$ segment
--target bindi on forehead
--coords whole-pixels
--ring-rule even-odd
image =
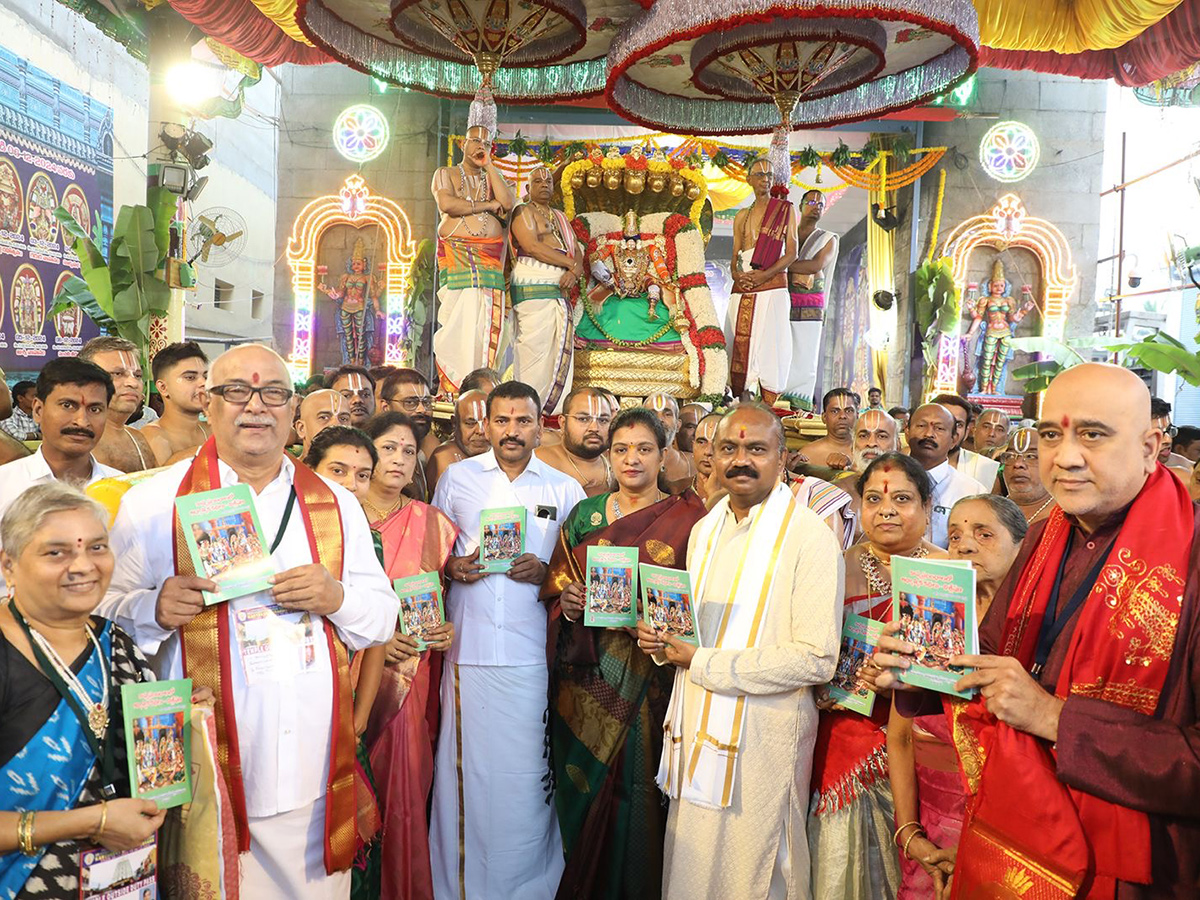
[[[254,372],[251,377],[252,383],[257,384],[261,382],[261,377],[258,372]]]
[[[889,482],[885,479],[883,486],[883,492],[886,496],[889,492]]]
[[[1060,423],[1062,428],[1065,430],[1069,429],[1070,425],[1070,421],[1068,416],[1064,415],[1062,418]]]
[[[746,430],[743,425],[739,430],[739,439],[744,440],[746,436]]]

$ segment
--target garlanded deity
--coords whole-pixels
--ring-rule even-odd
[[[11,163],[6,160],[0,159],[0,230],[15,232],[19,230],[23,218],[21,192],[15,171]]]
[[[368,355],[375,343],[376,317],[382,318],[384,312],[379,302],[380,282],[371,274],[370,261],[365,254],[365,245],[362,238],[357,238],[351,256],[346,263],[346,272],[339,280],[336,288],[331,288],[322,281],[317,287],[331,299],[338,308],[337,331],[339,337],[343,364],[370,365]]]
[[[969,345],[974,338],[979,377],[978,392],[987,395],[1003,394],[1007,363],[1012,355],[1011,340],[1019,323],[1035,305],[1031,285],[1022,285],[1021,290],[1022,303],[1018,306],[1011,297],[1012,284],[1006,280],[1002,262],[998,259],[994,262],[991,279],[985,283],[985,294],[976,298],[969,291],[968,300],[974,301],[973,322],[966,336]]]
[[[675,308],[674,291],[665,256],[653,241],[643,241],[637,215],[632,209],[625,213],[621,244],[611,244],[598,255],[592,266],[593,277],[611,293],[623,298],[645,298],[647,302],[647,322],[659,319],[657,308],[659,302],[665,300],[668,312]],[[599,305],[601,298],[592,298]],[[667,290],[664,299],[664,286]]]
[[[32,267],[25,265],[17,273],[12,287],[11,305],[15,330],[19,334],[35,335],[40,334],[43,326],[44,307],[43,288],[39,275]]]
[[[53,185],[47,176],[42,173],[36,173],[30,182],[27,210],[29,234],[31,238],[49,242],[56,238],[58,225],[53,212],[58,203]]]

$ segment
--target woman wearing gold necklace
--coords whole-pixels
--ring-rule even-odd
[[[595,545],[638,547],[640,563],[683,568],[690,529],[707,511],[691,489],[672,497],[657,488],[668,436],[654,412],[641,407],[622,411],[612,420],[609,456],[619,489],[580,501],[564,521],[543,589],[543,598],[550,601],[549,649],[552,655],[550,716],[551,760],[559,822],[567,859],[558,894],[575,897],[625,896],[659,898],[662,884],[662,851],[666,821],[655,779],[661,749],[663,720],[672,685],[672,669],[658,667],[636,646],[636,634],[621,628],[586,627],[583,623],[587,547]],[[624,827],[612,828],[611,822],[629,823]],[[610,700],[620,696],[620,710]]]
[[[369,671],[370,658],[363,665],[359,691],[370,690],[370,682],[379,679],[364,737],[370,752],[370,761],[383,816],[381,896],[400,898],[433,895],[425,808],[432,785],[434,733],[429,730],[427,711],[439,703],[435,680],[441,669],[441,654],[451,646],[454,625],[447,622],[431,632],[440,638],[429,642],[429,649],[418,653],[414,639],[397,632],[386,648],[386,664],[374,679]],[[390,580],[444,569],[458,530],[440,510],[401,493],[413,477],[417,463],[417,442],[413,421],[402,413],[386,412],[368,421],[366,429],[379,457],[367,492],[360,499],[372,528],[382,539],[382,564]]]
[[[150,801],[131,799],[125,752],[125,731],[120,698],[121,686],[153,679],[146,662],[127,634],[112,623],[92,614],[109,585],[114,566],[103,509],[74,488],[56,481],[31,487],[11,505],[0,523],[0,562],[9,593],[0,611],[0,717],[0,835],[0,897],[68,899],[79,898],[80,851],[94,846],[122,852],[138,846],[157,831],[167,814]]]
[[[820,700],[820,724],[815,750],[808,834],[813,868],[813,895],[825,898],[894,896],[900,881],[899,851],[892,842],[893,802],[887,774],[886,728],[891,704],[886,697],[878,696],[871,718],[843,710],[827,700]],[[845,551],[845,615],[856,614],[879,621],[890,621],[892,604],[891,561],[894,556],[944,558],[946,553],[924,539],[929,520],[932,486],[924,468],[910,456],[889,451],[871,462],[858,479],[864,540]],[[864,849],[858,865],[846,867],[845,848],[852,841]],[[869,689],[876,673],[869,664],[860,674]]]

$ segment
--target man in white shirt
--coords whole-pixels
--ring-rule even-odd
[[[452,464],[440,478],[431,503],[448,515],[460,531],[446,570],[453,582],[448,591],[447,616],[454,624],[456,640],[446,655],[441,690],[442,717],[436,758],[430,835],[435,898],[473,897],[548,900],[554,897],[564,865],[559,831],[545,778],[549,768],[544,755],[548,681],[546,657],[547,614],[538,597],[562,521],[585,495],[578,482],[539,460],[533,452],[541,436],[540,399],[533,388],[517,381],[498,385],[487,400],[487,431],[492,450]],[[506,574],[484,574],[478,561],[481,515],[485,510],[519,506],[525,508],[525,549]]]
[[[217,695],[218,736],[229,762],[225,767],[241,856],[226,863],[239,866],[243,898],[348,898],[353,847],[354,738],[346,648],[358,650],[389,640],[398,617],[398,601],[374,553],[367,521],[353,495],[291,460],[284,452],[296,403],[285,362],[266,346],[251,344],[233,348],[215,360],[208,376],[207,418],[214,435],[196,454],[126,492],[111,534],[117,563],[110,589],[98,611],[121,625],[150,658],[160,678],[191,677]],[[196,576],[174,512],[176,496],[234,485],[249,484],[263,534],[259,536],[276,569],[271,589],[205,608],[201,590],[216,590],[215,582]]]
[[[0,465],[0,518],[17,497],[33,485],[55,480],[68,481],[82,488],[101,479],[123,473],[96,461],[91,453],[106,428],[108,402],[115,391],[111,379],[101,368],[69,356],[49,361],[39,373],[32,410],[33,419],[44,434],[42,444],[34,454]]]
[[[948,548],[948,517],[955,502],[964,497],[989,492],[980,482],[951,466],[948,459],[948,453],[953,443],[956,431],[955,418],[946,407],[933,402],[917,408],[911,416],[907,429],[908,453],[924,467],[933,485],[932,509],[927,537],[931,542],[943,548]]]

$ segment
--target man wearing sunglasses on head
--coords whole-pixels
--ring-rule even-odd
[[[355,496],[284,453],[296,404],[286,363],[266,345],[248,344],[231,349],[213,361],[206,387],[206,414],[213,434],[196,455],[131,488],[123,497],[111,536],[117,567],[99,613],[119,623],[145,653],[159,678],[189,678],[214,690],[220,765],[228,785],[239,859],[233,861],[243,897],[335,898],[349,896],[354,844],[339,832],[355,814],[356,750],[348,655],[391,639],[399,611],[398,600],[375,555],[368,524]],[[235,486],[248,485],[261,531],[258,537],[274,569],[269,589],[208,605],[202,592],[216,592],[218,584],[197,574],[174,506],[177,499]],[[213,520],[221,519],[220,506],[214,505]]]

